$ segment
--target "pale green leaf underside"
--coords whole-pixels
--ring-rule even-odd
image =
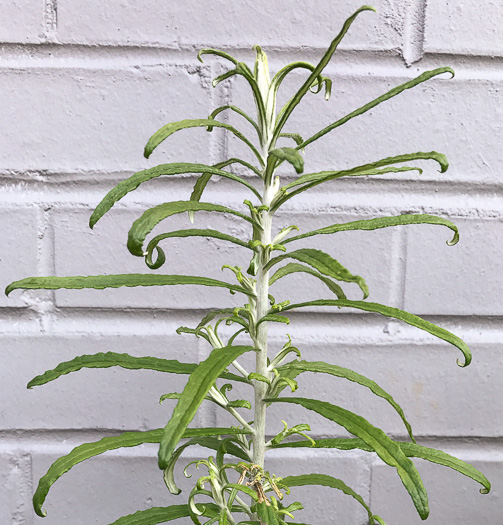
[[[349,369],[319,361],[315,362],[301,361],[293,361],[289,363],[278,367],[277,370],[281,373],[284,371],[297,372],[297,375],[304,372],[323,373],[346,379],[353,382],[370,389],[376,395],[386,400],[395,410],[399,415],[403,422],[411,439],[415,442],[411,427],[405,416],[403,410],[390,394],[383,389],[374,381]]]
[[[304,166],[304,160],[302,156],[299,151],[293,148],[285,147],[280,148],[269,151],[269,155],[270,155],[281,161],[285,160],[290,163],[298,174],[302,173]]]
[[[170,360],[153,357],[135,357],[125,353],[106,352],[89,355],[83,355],[66,362],[63,362],[53,369],[47,371],[31,380],[26,387],[30,388],[45,384],[67,374],[78,371],[84,368],[100,368],[119,367],[131,370],[153,370],[166,373],[185,374],[190,375],[199,366],[195,363],[184,363],[174,360]],[[224,379],[242,382],[248,382],[245,378],[228,372],[224,372],[219,376]]]
[[[161,128],[150,138],[145,147],[144,154],[145,158],[149,158],[151,154],[156,148],[161,143],[174,133],[183,129],[198,127],[218,127],[223,128],[231,132],[248,146],[256,156],[261,163],[263,162],[260,154],[250,141],[240,132],[235,128],[229,124],[223,123],[213,119],[188,119],[170,123]]]
[[[491,488],[491,484],[483,474],[471,465],[463,461],[440,450],[430,448],[418,445],[413,443],[396,441],[397,444],[406,456],[417,458],[448,467],[474,480],[482,485],[481,493],[488,493]],[[357,449],[369,452],[375,452],[369,445],[359,438],[350,438],[348,439],[317,439],[314,447],[311,441],[305,440],[274,445],[270,448],[335,448],[341,450],[352,450]]]
[[[450,332],[413,314],[403,311],[399,309],[371,302],[343,300],[318,300],[290,305],[283,307],[282,312],[297,308],[313,306],[331,306],[355,308],[361,310],[380,314],[384,316],[400,320],[410,325],[423,330],[451,344],[459,349],[463,354],[465,360],[462,364],[458,359],[457,364],[463,367],[469,365],[472,359],[470,350],[464,341]]]
[[[293,273],[302,272],[315,276],[320,280],[340,299],[346,299],[344,292],[340,286],[327,277],[317,272],[310,267],[295,263],[288,263],[288,264],[278,269],[272,276],[269,281],[269,284],[272,285],[279,279]]]
[[[33,277],[14,282],[8,285],[5,291],[7,296],[11,291],[18,289],[48,289],[52,290],[59,289],[100,289],[126,287],[149,286],[190,285],[196,285],[220,287],[228,289],[232,292],[238,292],[250,295],[250,292],[239,286],[206,277],[175,275],[141,274],[125,274],[119,275],[78,276],[64,277]]]
[[[182,437],[187,427],[192,420],[210,388],[223,371],[238,357],[244,353],[256,350],[250,346],[230,346],[214,349],[206,360],[200,363],[196,369],[191,375],[174,410],[170,420],[165,428],[159,451],[159,467],[162,469],[166,468],[168,461],[176,446]]]
[[[194,173],[206,173],[221,176],[232,180],[244,185],[249,189],[261,200],[260,195],[250,183],[238,176],[215,167],[203,164],[185,163],[172,163],[161,165],[135,173],[134,175],[121,182],[110,191],[108,193],[97,206],[91,216],[89,224],[92,229],[97,221],[107,213],[112,207],[117,202],[130,192],[138,188],[142,183],[161,176]]]
[[[61,476],[67,472],[74,466],[90,458],[104,453],[110,450],[121,448],[138,446],[145,443],[160,443],[164,431],[163,428],[149,431],[127,432],[115,437],[106,437],[96,442],[83,444],[75,448],[68,454],[56,460],[51,466],[47,472],[40,480],[36,491],[33,498],[34,509],[37,515],[43,517],[47,514],[41,509],[50,488]],[[197,428],[195,429],[186,429],[182,437],[187,438],[207,436],[244,434],[249,433],[243,429],[226,428]]]
[[[364,418],[342,408],[319,400],[292,397],[286,398],[268,399],[267,402],[277,402],[298,404],[309,410],[314,411],[324,417],[342,426],[352,434],[360,438],[372,448],[385,463],[396,468],[404,486],[408,491],[417,510],[422,519],[426,519],[429,513],[428,498],[420,476],[411,460],[407,458],[398,445],[393,441],[380,429],[372,425]]]
[[[325,474],[302,474],[304,475],[293,476],[289,476],[281,480],[281,483],[291,487],[315,485],[330,487],[341,491],[345,494],[351,496],[363,506],[367,512],[369,517],[369,525],[373,525],[375,523],[374,519],[376,518],[372,513],[369,507],[365,502],[362,497],[358,494],[341,480]],[[328,508],[326,512],[331,512]],[[383,524],[385,523],[381,520]]]
[[[227,207],[215,204],[192,201],[175,201],[162,204],[146,210],[133,224],[128,235],[127,247],[131,254],[142,257],[144,255],[143,244],[146,237],[158,223],[174,215],[188,211],[203,211],[225,213],[236,216],[254,225],[253,220],[248,216]]]
[[[322,234],[331,234],[343,231],[361,230],[370,231],[382,228],[405,225],[420,224],[426,224],[446,226],[454,232],[454,237],[446,243],[451,246],[456,244],[459,240],[459,233],[457,227],[450,221],[437,216],[426,214],[405,214],[398,216],[377,218],[365,220],[359,220],[346,223],[336,224],[323,228],[288,238],[282,241],[283,244],[309,237]]]
[[[364,295],[364,298],[368,297],[368,288],[363,278],[359,276],[354,275],[335,259],[326,253],[320,250],[308,249],[302,249],[283,254],[271,259],[265,269],[269,269],[276,264],[284,259],[289,258],[308,264],[316,270],[323,274],[340,281],[357,283]]]

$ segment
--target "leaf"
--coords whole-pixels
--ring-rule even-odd
[[[282,133],[278,136],[280,137],[289,138],[295,141],[296,144],[298,145],[302,144],[303,140],[300,134],[296,133]]]
[[[165,428],[159,451],[159,468],[164,469],[177,444],[182,437],[187,427],[192,420],[210,388],[222,372],[238,357],[246,352],[256,350],[250,346],[230,346],[221,348],[215,348],[207,359],[199,364],[195,371],[191,374],[180,399],[175,407],[171,418]]]
[[[259,128],[256,122],[247,114],[243,110],[236,106],[232,105],[224,105],[216,109],[210,114],[209,119],[213,119],[220,113],[228,109],[238,114],[247,120],[255,129],[260,139],[261,133]],[[207,130],[212,132],[213,126],[209,126]]]
[[[384,390],[374,381],[349,369],[319,361],[312,362],[304,361],[293,361],[277,368],[278,372],[286,371],[293,372],[297,372],[297,375],[304,372],[323,373],[346,379],[353,382],[370,389],[376,395],[386,400],[395,410],[401,418],[412,441],[415,442],[410,424],[408,422],[402,409],[389,393]]]
[[[183,129],[198,127],[208,127],[208,126],[224,128],[231,132],[248,146],[256,156],[261,164],[263,166],[263,161],[261,155],[249,140],[244,135],[231,125],[217,121],[213,119],[188,119],[170,123],[161,128],[150,138],[145,147],[144,156],[148,159],[157,146],[174,133]]]
[[[304,475],[293,476],[289,476],[281,480],[281,483],[289,487],[304,486],[315,485],[331,487],[341,491],[345,494],[352,497],[364,507],[368,514],[369,520],[369,524],[372,525],[375,523],[373,515],[370,509],[361,496],[348,486],[341,480],[325,474],[302,474]]]
[[[288,264],[278,269],[269,280],[269,284],[271,285],[279,279],[283,277],[292,273],[301,272],[307,273],[316,277],[326,284],[331,291],[340,299],[346,299],[344,292],[341,287],[330,279],[317,272],[311,268],[300,264],[294,263],[288,263]]]
[[[346,223],[336,224],[323,228],[295,236],[284,240],[282,244],[321,234],[331,234],[342,231],[361,230],[374,230],[382,228],[404,225],[417,224],[429,224],[446,226],[454,232],[453,238],[446,243],[450,246],[455,245],[459,240],[459,233],[457,227],[450,221],[437,216],[426,214],[403,214],[403,215],[391,217],[383,217],[366,220],[359,220]]]
[[[250,248],[248,243],[230,235],[211,229],[188,229],[184,230],[179,230],[158,235],[151,240],[149,242],[146,249],[146,263],[149,268],[156,269],[163,265],[165,261],[165,255],[163,250],[158,247],[158,243],[163,240],[169,238],[201,237],[210,238],[215,238],[233,243],[248,249]],[[154,250],[157,250],[158,255],[155,262],[152,261],[152,255]]]
[[[443,67],[424,72],[417,77],[393,88],[384,94],[378,97],[372,101],[357,109],[335,122],[331,124],[303,142],[297,149],[303,148],[338,127],[344,124],[355,117],[361,115],[385,101],[390,99],[406,90],[411,88],[436,76],[447,72],[451,74],[452,79],[454,76],[454,71],[449,67]]]
[[[89,225],[92,229],[100,218],[104,216],[113,206],[117,202],[130,192],[135,190],[143,183],[155,178],[166,175],[174,175],[192,173],[207,173],[220,176],[240,183],[249,189],[261,200],[261,196],[257,191],[250,183],[238,176],[220,169],[220,166],[210,166],[203,164],[187,163],[182,162],[176,163],[164,164],[135,173],[134,175],[121,182],[111,190],[107,194],[96,207],[90,218]]]
[[[394,308],[376,303],[359,301],[339,300],[317,300],[314,301],[289,305],[285,306],[282,311],[308,306],[331,306],[355,308],[361,310],[380,314],[384,316],[397,319],[403,321],[408,324],[423,330],[457,347],[463,354],[465,360],[463,364],[458,359],[457,364],[462,367],[468,366],[472,358],[470,350],[464,341],[450,332],[413,314]]]
[[[158,223],[171,216],[188,211],[207,211],[223,213],[227,213],[238,217],[252,224],[256,223],[248,216],[224,206],[208,203],[189,201],[175,201],[162,204],[146,210],[133,224],[129,232],[127,246],[131,254],[142,257],[144,255],[143,244],[146,237]]]
[[[238,292],[250,295],[250,292],[239,286],[206,277],[175,275],[137,274],[124,274],[119,275],[78,276],[64,277],[32,277],[13,282],[6,287],[5,291],[6,295],[17,289],[82,289],[86,288],[97,289],[126,287],[147,286],[188,285],[214,286],[228,289],[232,292]]]
[[[189,516],[189,506],[185,504],[186,505],[175,505],[168,507],[156,507],[136,512],[127,516],[122,517],[115,521],[109,525],[154,525],[174,520],[180,518]]]
[[[380,429],[372,425],[364,418],[342,408],[323,401],[303,398],[279,398],[275,399],[267,399],[268,402],[278,402],[298,404],[309,410],[314,411],[324,417],[342,426],[351,433],[361,439],[371,447],[385,463],[396,468],[403,484],[409,493],[418,513],[422,519],[427,519],[429,511],[427,494],[420,477],[412,461],[406,457],[399,446],[393,441]]]
[[[279,525],[278,517],[275,510],[272,506],[267,504],[265,500],[256,504],[256,510],[257,516],[261,522],[265,525]]]
[[[471,465],[457,458],[439,450],[418,445],[414,443],[396,441],[396,443],[407,457],[413,457],[418,458],[451,468],[481,484],[484,487],[479,491],[484,494],[489,492],[491,488],[491,484],[483,474]],[[375,452],[367,443],[357,438],[351,438],[349,439],[317,439],[314,447],[311,441],[305,440],[274,445],[270,448],[334,448],[342,450],[349,450],[358,449],[369,452]]]
[[[33,503],[36,514],[42,517],[46,516],[45,511],[41,510],[50,488],[59,478],[77,464],[108,451],[114,449],[138,446],[145,443],[160,443],[163,433],[163,428],[149,431],[126,432],[118,436],[110,437],[106,437],[96,442],[82,444],[73,449],[70,453],[57,459],[51,466],[47,472],[40,480],[33,498]],[[243,429],[225,428],[201,428],[199,429],[187,429],[183,435],[184,438],[232,434],[246,434],[249,432]]]
[[[146,369],[151,370],[155,370],[160,372],[190,375],[198,365],[195,363],[181,363],[175,360],[170,360],[153,357],[133,357],[126,353],[107,352],[90,355],[83,355],[75,358],[69,361],[58,364],[56,368],[49,370],[34,378],[28,383],[27,388],[31,388],[45,384],[67,374],[81,370],[83,368],[107,368],[116,366],[127,369],[134,370]],[[245,378],[228,372],[224,372],[219,376],[224,379],[242,382],[248,382]]]
[[[276,141],[291,113],[300,102],[303,97],[309,90],[328,63],[335,52],[339,44],[360,12],[369,10],[376,11],[373,7],[367,6],[363,6],[346,20],[340,32],[332,42],[322,58],[315,68],[301,87],[283,109],[275,127],[272,139],[272,144],[275,144]]]
[[[283,147],[269,151],[269,155],[281,161],[285,160],[291,164],[295,169],[298,174],[302,173],[304,168],[304,160],[302,156],[296,149],[287,147]]]
[[[287,258],[296,259],[311,266],[323,274],[340,281],[357,283],[364,295],[364,298],[368,297],[368,288],[363,278],[352,274],[335,259],[321,250],[307,249],[301,249],[295,251],[280,255],[270,260],[265,269],[269,269],[274,265]]]

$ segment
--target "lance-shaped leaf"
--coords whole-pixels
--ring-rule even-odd
[[[191,285],[214,286],[228,289],[232,292],[238,292],[250,295],[250,292],[239,286],[210,278],[193,276],[173,275],[139,274],[122,274],[117,275],[78,276],[64,277],[32,277],[13,282],[6,287],[5,292],[7,296],[12,290],[21,289],[98,289],[127,287],[150,286]]]
[[[424,72],[417,77],[393,88],[384,94],[378,97],[372,101],[357,109],[335,122],[326,127],[307,139],[296,148],[299,149],[303,148],[331,131],[344,124],[353,118],[363,114],[375,107],[381,103],[390,99],[406,90],[414,87],[421,83],[441,74],[446,73],[450,73],[452,79],[454,76],[454,71],[449,67],[442,67],[434,70]]]
[[[257,124],[250,116],[237,106],[231,105],[224,105],[216,109],[210,114],[209,119],[214,119],[217,115],[226,110],[231,110],[238,114],[244,118],[253,126],[257,133],[260,139],[261,135],[261,132]],[[212,132],[213,126],[209,126],[207,130]]]
[[[171,216],[188,211],[207,211],[232,214],[254,225],[253,219],[239,212],[221,205],[200,202],[186,201],[175,201],[162,204],[146,210],[133,224],[129,232],[127,246],[130,253],[140,257],[144,255],[143,244],[146,237],[158,223]]]
[[[288,103],[286,107],[282,110],[281,115],[276,124],[274,131],[272,142],[274,145],[282,129],[292,112],[312,86],[329,62],[343,38],[358,15],[363,11],[376,11],[373,7],[367,6],[363,6],[346,20],[340,32],[332,42],[322,58],[315,68],[301,87]]]
[[[274,284],[279,279],[285,276],[293,273],[302,272],[307,273],[316,277],[322,281],[339,299],[347,299],[341,287],[330,279],[309,267],[296,263],[288,263],[288,264],[278,269],[269,280],[270,285]]]
[[[231,125],[217,121],[213,119],[189,119],[170,123],[160,129],[150,138],[145,147],[144,156],[148,159],[157,146],[174,133],[183,129],[198,127],[218,127],[226,129],[231,132],[248,146],[256,156],[260,163],[263,165],[263,161],[261,155],[249,140],[244,135]]]
[[[330,487],[342,491],[343,493],[352,497],[366,509],[369,519],[369,525],[373,525],[377,520],[380,524],[385,525],[380,517],[373,515],[369,507],[365,502],[362,497],[358,494],[341,480],[331,476],[323,474],[304,474],[297,476],[291,476],[281,479],[281,483],[289,487],[306,486],[313,485]]]
[[[491,488],[491,484],[483,474],[471,465],[451,455],[439,450],[418,445],[414,443],[397,441],[396,443],[407,457],[418,458],[450,468],[468,477],[481,484],[484,487],[479,491],[484,494],[488,493]],[[352,450],[357,449],[369,452],[374,452],[373,448],[359,438],[339,439],[317,439],[314,446],[310,440],[297,441],[278,444],[273,444],[270,448],[333,448],[341,450]]]
[[[469,365],[472,358],[470,350],[464,341],[450,332],[415,315],[396,308],[391,307],[376,303],[359,301],[341,300],[318,300],[290,305],[283,307],[282,311],[285,311],[302,307],[313,306],[332,306],[353,308],[369,312],[377,313],[384,316],[400,320],[410,325],[423,330],[451,344],[456,347],[463,353],[464,359],[464,364],[457,360],[458,365],[464,367]]]
[[[285,147],[275,149],[269,152],[270,156],[275,158],[280,161],[285,160],[290,163],[298,174],[302,173],[304,168],[304,160],[302,156],[299,151],[293,148]]]
[[[273,506],[269,504],[265,501],[261,501],[256,504],[256,510],[257,516],[261,523],[268,525],[280,525],[277,514]]]
[[[284,240],[283,244],[309,237],[324,234],[331,234],[343,231],[362,230],[369,231],[389,227],[416,224],[428,224],[445,226],[454,232],[454,237],[446,243],[451,246],[456,244],[459,240],[459,235],[458,228],[451,221],[437,216],[426,214],[404,214],[399,216],[382,217],[368,220],[359,220],[346,223],[336,224],[323,228],[295,236]]]
[[[279,398],[266,400],[270,402],[280,402],[297,404],[315,412],[328,419],[342,426],[352,434],[360,438],[372,448],[385,463],[396,468],[404,486],[409,493],[419,515],[424,519],[428,518],[429,511],[427,494],[419,474],[411,460],[406,457],[399,446],[393,441],[380,429],[370,424],[366,419],[340,407],[322,401],[303,398]]]
[[[300,61],[296,61],[285,66],[279,71],[275,75],[271,81],[269,96],[275,96],[281,84],[286,76],[295,69],[306,69],[312,72],[317,68],[308,62]],[[329,79],[319,74],[317,78],[309,89],[314,93],[319,93],[324,82],[326,86],[325,99],[328,100],[330,96],[330,86]],[[303,142],[301,139],[298,143],[299,144]],[[280,134],[280,136],[284,136],[287,134]],[[286,110],[285,106],[284,110]]]
[[[364,298],[368,297],[368,288],[363,278],[352,274],[335,259],[326,253],[320,250],[310,249],[302,249],[283,254],[271,259],[265,268],[269,269],[276,264],[284,259],[289,258],[308,264],[316,270],[323,274],[340,281],[357,283],[364,295]]]
[[[164,429],[157,429],[149,431],[127,432],[118,436],[110,437],[106,437],[96,442],[82,444],[75,448],[68,454],[57,459],[51,466],[47,472],[40,480],[36,491],[33,498],[34,509],[37,515],[44,517],[46,514],[42,507],[46,498],[50,488],[60,477],[76,465],[88,459],[114,449],[138,446],[145,443],[160,443]],[[226,428],[198,428],[196,429],[186,429],[182,437],[187,438],[200,438],[204,436],[233,435],[249,433],[244,429]],[[198,444],[202,444],[199,440]]]
[[[185,374],[190,375],[199,366],[195,363],[184,363],[174,360],[170,360],[153,357],[135,357],[125,353],[106,352],[89,355],[85,355],[79,356],[69,361],[60,363],[56,368],[49,370],[34,378],[28,383],[27,387],[31,388],[45,384],[67,374],[78,371],[84,368],[100,368],[119,367],[131,370],[153,370],[166,373]],[[219,376],[224,379],[248,383],[245,378],[228,372],[224,372]]]
[[[127,179],[121,182],[111,190],[108,193],[97,206],[91,216],[89,224],[92,229],[100,218],[108,212],[116,202],[122,199],[125,195],[139,187],[142,183],[164,175],[174,175],[192,173],[207,173],[213,175],[217,175],[240,183],[245,186],[253,192],[257,198],[261,199],[260,195],[254,187],[247,181],[238,176],[220,169],[224,166],[209,166],[204,164],[184,163],[172,163],[168,164],[164,164],[148,169],[136,173]]]
[[[315,362],[301,361],[293,361],[284,365],[278,367],[277,369],[280,374],[284,371],[297,372],[296,376],[304,372],[323,373],[346,379],[353,382],[370,389],[376,395],[386,400],[395,410],[399,415],[403,422],[412,441],[415,442],[410,425],[405,416],[403,410],[390,394],[383,389],[374,381],[349,369],[319,361]]]
[[[169,459],[187,427],[192,420],[212,385],[224,370],[238,357],[246,352],[256,350],[250,346],[230,346],[214,349],[206,360],[200,363],[196,369],[191,375],[174,410],[171,418],[165,428],[159,451],[159,467],[162,469],[166,468]]]
[[[145,258],[147,266],[152,269],[156,269],[162,266],[166,260],[164,252],[157,244],[164,239],[173,238],[198,237],[215,238],[233,243],[251,250],[249,243],[227,234],[211,229],[188,229],[184,230],[179,230],[158,235],[148,242]],[[152,260],[152,256],[155,249],[158,254],[155,261]]]

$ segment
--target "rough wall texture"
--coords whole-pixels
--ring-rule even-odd
[[[500,525],[503,493],[503,350],[501,345],[503,306],[501,131],[503,109],[501,93],[503,49],[500,36],[503,8],[496,1],[377,0],[378,15],[364,14],[357,20],[326,72],[335,79],[333,97],[328,103],[312,95],[293,117],[291,131],[313,132],[419,72],[446,64],[456,68],[455,80],[437,78],[373,110],[306,149],[308,171],[352,165],[410,151],[443,151],[452,167],[442,175],[430,163],[422,177],[404,175],[370,180],[341,180],[322,191],[307,192],[278,216],[278,224],[300,224],[305,231],[343,220],[409,212],[437,213],[459,224],[462,242],[450,249],[446,230],[432,226],[338,234],[338,238],[313,240],[368,281],[372,300],[407,309],[458,333],[473,349],[474,361],[466,370],[455,366],[455,350],[409,327],[371,315],[309,311],[294,316],[288,331],[307,357],[337,363],[373,377],[403,405],[420,443],[444,449],[481,468],[494,484],[492,494],[481,496],[475,483],[441,467],[419,464],[431,501],[430,525],[460,523]],[[251,62],[251,44],[260,43],[268,51],[273,71],[295,58],[315,62],[347,16],[361,4],[355,0],[300,2],[273,1],[235,2],[100,0],[2,0],[0,8],[0,112],[2,123],[0,138],[0,222],[2,229],[1,273],[3,284],[28,275],[143,272],[143,262],[128,255],[124,243],[128,225],[146,205],[187,198],[194,178],[154,182],[121,205],[92,232],[86,227],[90,210],[115,182],[146,166],[178,160],[218,162],[241,147],[226,135],[198,130],[178,134],[148,162],[142,158],[142,146],[151,133],[168,121],[204,117],[214,108],[227,102],[246,106],[244,85],[237,80],[213,90],[209,80],[223,69],[218,61],[196,62],[195,51],[201,47],[221,47]],[[78,354],[112,350],[137,355],[164,355],[186,361],[200,359],[208,352],[202,341],[175,335],[175,328],[195,322],[206,308],[228,305],[229,296],[204,288],[141,291],[18,293],[0,299],[1,356],[0,379],[0,487],[0,523],[8,525],[35,525],[30,499],[38,479],[54,459],[79,443],[122,431],[156,428],[165,424],[172,405],[157,405],[159,395],[183,387],[180,378],[167,381],[157,373],[114,370],[84,371],[32,391],[24,389],[28,379]],[[184,502],[167,494],[156,466],[154,447],[147,446],[99,457],[75,468],[54,486],[47,501],[45,525],[107,523],[138,508]],[[421,522],[395,473],[369,454],[295,450],[272,455],[270,469],[278,474],[322,471],[342,478],[368,500],[389,525],[412,525]],[[406,437],[397,415],[353,385],[339,380],[305,376],[300,387],[362,413],[396,437]],[[169,244],[169,273],[220,275],[222,263],[247,264],[240,252],[217,243],[198,243],[182,239]],[[297,519],[320,525],[366,523],[365,512],[350,498],[322,489],[295,492],[309,510]],[[312,424],[314,438],[340,432],[325,421],[288,410],[282,417],[292,425],[304,420]],[[208,199],[239,207],[244,196],[221,181],[211,183]],[[307,283],[309,298],[326,295],[314,282],[293,279],[275,295],[300,299],[299,285]],[[219,227],[234,234],[243,233],[239,222],[200,215],[199,227]],[[213,406],[207,405],[196,419],[199,426],[224,422]],[[273,347],[285,342],[285,330],[273,330]],[[186,226],[182,217],[173,220],[173,229]],[[271,423],[270,434],[280,429]]]

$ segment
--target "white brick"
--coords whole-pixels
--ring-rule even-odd
[[[440,1],[428,2],[426,9],[425,40],[424,47],[425,52],[453,53],[471,55],[482,55],[501,56],[502,49],[501,45],[500,32],[503,21],[503,11],[499,2],[495,0],[484,0],[480,2],[455,2],[451,1],[445,2]]]
[[[3,22],[0,28],[0,42],[7,43],[38,43],[43,39],[44,25],[44,10],[45,4],[44,0],[4,0],[2,3],[1,15]]]
[[[3,134],[0,143],[0,169],[26,169],[70,171],[91,170],[134,171],[169,161],[209,161],[209,143],[211,136],[202,129],[183,131],[170,138],[169,144],[161,145],[148,162],[143,157],[143,147],[151,135],[168,122],[189,118],[206,118],[209,111],[209,100],[197,72],[190,74],[180,67],[134,68],[130,70],[36,69],[18,71],[6,70],[2,72],[0,86],[4,94],[0,108],[6,122],[10,122],[8,134]],[[20,118],[25,113],[27,118]]]
[[[31,462],[29,456],[18,450],[4,453],[0,453],[0,478],[2,489],[0,496],[0,518],[2,522],[7,525],[22,523],[28,525],[32,525],[31,498]]]
[[[3,234],[3,249],[0,258],[2,273],[2,290],[11,282],[28,276],[37,275],[38,238],[37,223],[37,210],[33,207],[18,208],[5,208],[0,210],[0,223]],[[0,294],[0,307],[9,307],[24,306],[31,303],[30,297],[18,292],[12,292],[8,298],[4,293]]]
[[[58,35],[61,42],[103,44],[142,44],[175,46],[196,44],[209,47],[236,45],[250,47],[255,44],[277,46],[296,46],[305,45],[326,47],[339,31],[345,19],[361,6],[361,2],[349,0],[335,4],[327,4],[319,0],[311,3],[309,9],[300,11],[284,0],[274,2],[236,3],[224,0],[208,5],[202,5],[194,0],[177,4],[158,1],[142,6],[116,1],[104,5],[97,1],[88,2],[85,6],[73,0],[59,0],[58,5]],[[375,4],[380,14],[363,13],[354,24],[341,47],[361,49],[394,49],[399,46],[402,23],[399,2],[378,0]]]
[[[2,337],[3,361],[1,380],[5,406],[0,415],[0,429],[59,429],[98,428],[128,430],[163,427],[171,416],[172,402],[167,401],[161,407],[158,402],[160,396],[165,393],[182,391],[188,376],[141,370],[127,370],[116,367],[104,369],[86,369],[62,377],[54,381],[31,390],[26,390],[26,384],[34,377],[64,361],[68,361],[79,355],[110,351],[138,356],[150,355],[187,362],[198,362],[198,344],[196,338],[172,334],[163,337],[121,336],[110,337],[85,335],[70,337],[38,337],[34,336],[22,338]],[[199,424],[197,417],[193,425]]]
[[[495,240],[501,238],[503,231],[503,223],[499,220],[454,220],[460,231],[460,242],[451,248],[444,245],[445,232],[429,228],[419,232],[420,226],[414,226],[408,232],[405,291],[405,309],[418,314],[440,315],[501,315],[503,311],[503,300],[499,292],[503,283],[503,266],[499,252],[499,247]]]
[[[428,493],[430,505],[430,516],[427,522],[432,525],[443,525],[447,523],[485,523],[489,525],[498,525],[501,521],[501,487],[503,483],[501,457],[483,460],[478,455],[474,457],[470,452],[459,452],[446,445],[438,444],[437,447],[471,464],[485,474],[492,484],[494,490],[486,496],[479,493],[480,484],[448,468],[422,461],[415,461]],[[388,525],[400,525],[405,523],[412,525],[423,523],[417,514],[409,497],[398,477],[395,470],[381,463],[373,467],[372,476],[372,510],[384,518]]]

